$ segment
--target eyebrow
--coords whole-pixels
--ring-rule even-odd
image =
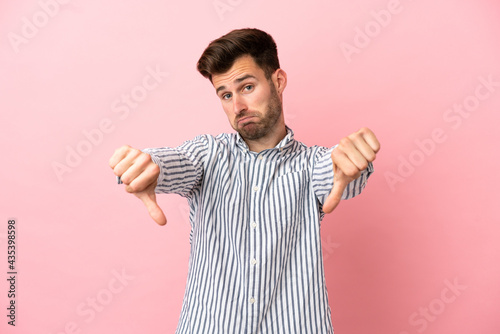
[[[248,74],[234,80],[234,83],[241,83],[241,82],[250,78],[256,79],[256,77],[250,74]],[[218,95],[220,91],[226,89],[226,87],[224,86],[219,86],[221,87],[217,88],[216,93]]]

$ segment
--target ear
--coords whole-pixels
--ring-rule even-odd
[[[273,75],[272,78],[274,84],[277,92],[281,95],[283,92],[287,84],[287,75],[285,71],[281,69],[277,69]]]

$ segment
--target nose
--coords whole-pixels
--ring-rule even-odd
[[[237,115],[247,110],[246,102],[245,101],[243,97],[236,95],[234,95],[233,98],[233,112]]]

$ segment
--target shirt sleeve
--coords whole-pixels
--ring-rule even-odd
[[[173,193],[178,194],[184,197],[191,197],[194,189],[200,185],[204,174],[204,168],[208,150],[209,142],[207,136],[203,135],[197,137],[190,141],[186,141],[180,146],[173,148],[168,147],[156,148],[148,148],[141,151],[150,154],[152,161],[160,167],[160,172],[155,193]]]
[[[332,189],[333,185],[333,165],[331,157],[331,152],[337,145],[331,148],[319,147],[315,155],[315,161],[313,169],[312,186],[317,198],[322,206]],[[350,182],[344,191],[342,196],[342,200],[349,199],[359,195],[365,187],[369,176],[374,172],[373,163],[370,162],[365,170],[361,172],[360,177]]]

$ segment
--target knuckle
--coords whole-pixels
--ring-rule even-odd
[[[351,144],[351,139],[347,137],[343,137],[339,142],[339,146],[343,147],[347,146]]]
[[[126,152],[132,148],[128,145],[124,145],[115,150],[115,154],[118,153]]]
[[[126,189],[128,193],[134,193],[140,191],[140,189],[138,189],[137,185],[136,185],[132,183],[128,185]]]
[[[367,134],[371,133],[371,130],[370,129],[366,127],[362,127],[358,132],[360,134]]]
[[[359,167],[361,167],[358,169],[362,170],[366,170],[364,169],[368,168],[368,162],[366,161],[362,163],[361,163]]]
[[[344,174],[350,178],[354,178],[355,177],[358,172],[359,174],[359,170],[353,166],[353,167],[348,168],[345,172],[344,170]]]
[[[137,160],[138,162],[147,164],[148,163],[152,161],[150,155],[141,151],[140,152],[137,158]]]
[[[127,153],[128,156],[136,157],[140,156],[142,152],[140,150],[133,148],[129,148],[128,152]]]
[[[349,179],[352,179],[353,178],[355,173],[351,170],[348,171],[344,173]]]
[[[158,176],[160,172],[160,167],[156,164],[153,162],[151,166],[151,170],[153,174],[154,175]]]
[[[123,184],[128,185],[130,184],[130,180],[128,176],[126,175],[122,176],[121,175],[121,180]]]

